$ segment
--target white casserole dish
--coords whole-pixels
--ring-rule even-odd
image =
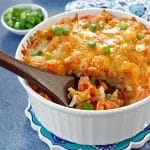
[[[121,108],[110,110],[95,111],[87,110],[79,110],[65,107],[49,101],[44,98],[37,93],[29,86],[25,80],[19,78],[21,83],[26,90],[28,94],[30,101],[31,105],[36,116],[43,126],[50,131],[56,135],[64,139],[81,144],[98,145],[103,145],[118,142],[131,137],[138,133],[139,131],[143,130],[146,124],[150,123],[150,96],[136,103]],[[18,47],[16,54],[16,59],[22,59],[21,49],[22,51],[22,45],[26,45],[27,40],[38,30],[46,30],[50,26],[54,24],[59,20],[63,18],[73,18],[77,14],[80,16],[91,14],[95,15],[100,13],[104,9],[90,9],[88,10],[80,10],[69,12],[63,13],[50,18],[42,23],[38,25],[25,36],[22,40]],[[131,18],[133,15],[116,10],[106,10],[116,17],[126,17]],[[150,29],[150,24],[146,21],[138,17],[134,17],[139,21],[146,25],[146,27]]]

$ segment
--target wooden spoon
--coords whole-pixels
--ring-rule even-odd
[[[62,105],[68,106],[69,101],[67,97],[67,89],[70,87],[75,87],[75,83],[76,78],[71,76],[63,76],[48,72],[41,70],[26,64],[12,57],[4,52],[0,50],[0,66],[1,66],[24,78],[25,79],[36,85],[46,92],[47,92],[50,97],[51,97],[53,101]]]

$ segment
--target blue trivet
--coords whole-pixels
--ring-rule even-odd
[[[66,140],[60,138],[55,135],[49,131],[39,122],[34,113],[30,104],[28,104],[28,106],[25,111],[25,114],[30,121],[31,125],[31,126],[34,130],[38,132],[39,138],[48,145],[51,150],[122,150],[126,149],[129,150],[132,148],[137,148],[142,147],[149,139],[150,141],[150,125],[149,125],[142,131],[133,137],[131,138],[118,143],[106,145],[83,145],[70,142]],[[150,150],[150,147],[149,148]]]

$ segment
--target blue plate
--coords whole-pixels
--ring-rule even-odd
[[[143,18],[149,21],[150,21],[150,1],[148,0],[74,0],[74,1],[67,3],[65,7],[65,11],[68,11],[80,9],[95,8],[105,8],[116,9],[132,13],[133,14]]]
[[[35,115],[29,102],[28,106],[25,111],[25,114],[30,121],[31,125],[31,126],[34,130],[38,132],[39,138],[44,142],[53,150],[86,150],[121,150],[126,149],[128,150],[132,148],[137,148],[142,147],[149,139],[150,141],[150,125],[149,125],[142,131],[133,137],[129,139],[125,140],[121,142],[107,145],[83,145],[71,142],[60,138],[55,135],[51,132],[46,129],[38,120]],[[149,150],[150,148],[150,147],[148,148]]]

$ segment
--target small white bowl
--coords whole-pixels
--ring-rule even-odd
[[[26,90],[28,94],[31,105],[32,105],[33,111],[38,119],[45,128],[53,133],[58,136],[69,141],[75,142],[81,144],[98,145],[102,145],[115,143],[129,138],[135,135],[140,131],[142,131],[145,127],[145,125],[150,123],[150,96],[145,98],[139,102],[120,108],[109,110],[103,110],[99,111],[95,110],[79,110],[62,106],[55,103],[47,100],[34,91],[25,80],[19,78],[21,83]],[[23,56],[22,55],[21,50],[23,49],[23,45],[26,46],[28,41],[31,36],[33,36],[36,31],[41,30],[45,30],[62,18],[74,18],[77,13],[79,17],[85,15],[96,15],[100,13],[104,9],[91,9],[87,10],[80,10],[69,12],[63,13],[52,17],[48,19],[42,23],[38,25],[25,36],[22,40],[18,47],[16,54],[16,58],[21,60]],[[143,23],[150,30],[150,23],[141,18],[135,16],[128,13],[123,12],[116,10],[111,10],[106,10],[116,17],[121,18],[119,17],[124,17],[128,18],[135,17],[137,21]]]
[[[3,12],[1,16],[1,22],[4,27],[11,32],[19,35],[24,35],[32,29],[33,28],[29,29],[15,29],[9,26],[8,26],[4,20],[4,14],[9,11],[10,11],[15,7],[20,8],[25,7],[29,7],[35,9],[41,9],[43,13],[44,17],[43,21],[42,22],[48,18],[48,13],[46,9],[39,5],[30,3],[26,3],[22,4],[14,5],[10,7]]]

